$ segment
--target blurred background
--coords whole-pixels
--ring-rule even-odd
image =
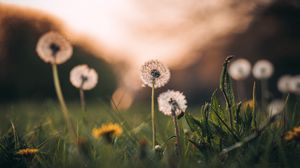
[[[85,63],[96,69],[99,75],[99,83],[95,89],[87,92],[87,98],[92,100],[99,99],[110,101],[111,98],[120,103],[120,108],[125,109],[136,103],[144,102],[149,99],[149,88],[143,88],[139,76],[139,69],[143,62],[152,59],[159,59],[171,68],[171,79],[168,85],[158,90],[160,92],[169,89],[181,90],[186,94],[189,104],[199,104],[208,99],[212,92],[217,88],[222,64],[226,56],[233,55],[239,58],[248,58],[253,65],[258,59],[268,59],[275,65],[275,73],[269,81],[271,92],[274,97],[280,97],[275,84],[282,74],[300,74],[300,4],[299,0],[257,0],[247,1],[225,0],[195,0],[183,1],[177,0],[145,1],[133,0],[113,0],[109,1],[95,0],[86,1],[82,0],[0,0],[0,104],[11,102],[26,101],[42,101],[55,98],[55,95],[50,65],[44,63],[37,55],[35,48],[38,38],[44,33],[50,30],[58,31],[67,37],[72,43],[74,47],[74,54],[72,59],[59,67],[63,91],[68,101],[78,101],[78,91],[69,83],[69,71],[76,65]],[[247,96],[250,96],[254,80],[251,76],[245,83]]]

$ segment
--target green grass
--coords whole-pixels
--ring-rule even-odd
[[[189,109],[179,121],[181,140],[183,149],[181,157],[176,156],[174,144],[174,129],[171,117],[165,116],[156,109],[158,122],[157,127],[158,135],[157,139],[162,149],[153,151],[151,145],[152,138],[150,108],[149,104],[133,107],[126,111],[113,110],[109,103],[99,100],[87,103],[87,113],[82,113],[79,102],[68,103],[71,119],[76,129],[76,140],[72,139],[67,130],[63,116],[58,105],[55,101],[33,102],[28,102],[0,105],[1,113],[0,124],[0,167],[134,167],[256,167],[297,167],[300,163],[300,149],[299,138],[286,142],[282,137],[285,132],[300,124],[297,105],[292,95],[286,100],[287,104],[285,110],[288,121],[283,125],[282,114],[270,118],[257,105],[253,107],[247,106],[236,100],[230,79],[227,73],[227,61],[226,61],[221,75],[220,88],[215,91],[209,102]],[[95,139],[91,134],[92,129],[108,122],[119,123],[123,129],[123,133],[119,138],[115,138],[112,144],[102,139]],[[39,148],[39,153],[30,156],[18,155],[17,150],[25,148]],[[253,100],[257,102],[254,93]]]

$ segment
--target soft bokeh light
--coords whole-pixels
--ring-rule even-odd
[[[254,10],[256,6],[267,3],[269,1],[263,0],[246,1],[241,3],[236,3],[235,0],[193,0],[189,1],[171,0],[164,0],[157,2],[149,0],[140,1],[136,0],[112,0],[108,1],[98,0],[46,0],[42,1],[38,0],[7,0],[6,2],[32,7],[46,11],[60,18],[68,24],[75,32],[89,36],[94,38],[94,44],[101,54],[101,56],[112,62],[122,60],[128,62],[133,66],[137,66],[151,58],[158,58],[168,63],[175,68],[183,67],[193,62],[195,58],[201,56],[201,49],[208,46],[218,38],[225,36],[231,33],[243,31],[247,26],[251,20],[252,16],[250,13]]]
[[[272,24],[261,24],[265,21],[255,22],[272,1],[268,0],[238,1],[232,0],[192,0],[188,1],[172,0],[163,0],[158,2],[149,0],[140,1],[136,0],[113,0],[109,1],[99,0],[91,0],[87,1],[81,0],[42,0],[2,0],[3,4],[13,4],[22,8],[23,13],[15,12],[17,16],[23,16],[24,11],[29,13],[27,17],[35,18],[40,16],[36,13],[47,13],[60,23],[59,29],[69,38],[75,46],[79,46],[90,53],[111,63],[118,77],[118,87],[123,89],[131,95],[136,95],[137,91],[142,88],[142,84],[139,78],[139,68],[146,61],[153,59],[158,59],[169,67],[173,76],[170,82],[171,87],[180,87],[184,89],[196,89],[216,85],[219,78],[219,74],[223,59],[227,54],[234,54],[238,57],[252,58],[252,63],[257,57],[261,57],[261,52],[257,49],[249,49],[244,47],[244,52],[237,52],[241,46],[237,44],[236,48],[232,49],[228,49],[228,45],[234,42],[239,43],[246,42],[253,45],[242,45],[244,46],[255,47],[254,43],[254,39],[250,38],[239,40],[233,39],[247,31],[250,36],[255,32],[248,32],[249,28],[257,32],[252,23],[260,25],[266,31],[257,31],[262,34],[273,33],[275,29],[280,29]],[[275,23],[274,18],[266,17],[270,20]],[[36,24],[34,19],[30,24]],[[191,78],[189,74],[194,75]],[[252,37],[256,39],[260,38]]]
[[[132,93],[128,92],[128,90],[123,88],[118,88],[113,94],[111,102],[111,106],[116,110],[126,110],[132,105],[133,101],[133,97]]]

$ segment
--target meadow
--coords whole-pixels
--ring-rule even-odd
[[[100,99],[87,102],[84,96],[85,90],[91,90],[97,83],[98,75],[92,69],[85,65],[76,67],[71,72],[70,80],[74,87],[78,89],[80,97],[80,103],[72,103],[66,102],[61,89],[59,79],[64,77],[59,75],[57,65],[62,64],[72,56],[72,47],[60,36],[52,32],[47,36],[43,36],[37,45],[37,52],[43,61],[52,65],[54,86],[53,91],[57,93],[58,101],[53,100],[38,102],[24,102],[1,105],[0,152],[0,167],[159,167],[297,167],[300,163],[300,149],[299,142],[300,134],[299,97],[298,92],[287,91],[282,100],[275,102],[265,99],[267,88],[264,84],[270,74],[265,62],[257,66],[264,70],[252,72],[258,79],[251,90],[245,90],[253,96],[247,101],[239,101],[237,89],[233,87],[233,80],[239,80],[250,73],[249,68],[244,69],[247,65],[238,66],[237,71],[230,70],[229,66],[235,58],[229,55],[224,62],[222,72],[220,72],[220,85],[212,95],[209,102],[192,107],[188,106],[184,93],[172,90],[156,95],[155,89],[164,86],[170,78],[170,72],[163,64],[156,60],[147,62],[141,67],[141,79],[151,94],[149,98],[149,103],[141,104],[124,111],[118,110],[118,103]],[[296,89],[300,86],[296,82]],[[261,90],[256,88],[260,84]]]

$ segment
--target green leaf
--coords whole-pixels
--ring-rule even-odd
[[[222,71],[220,82],[220,89],[222,92],[224,96],[228,107],[230,108],[234,108],[235,102],[235,98],[232,83],[232,81],[228,73],[228,65],[230,61],[233,57],[234,56],[228,56],[225,60]]]
[[[187,123],[189,126],[192,132],[196,132],[199,137],[202,137],[202,130],[201,126],[202,128],[201,122],[193,117],[190,113],[186,113],[185,116],[185,120],[186,118]]]

